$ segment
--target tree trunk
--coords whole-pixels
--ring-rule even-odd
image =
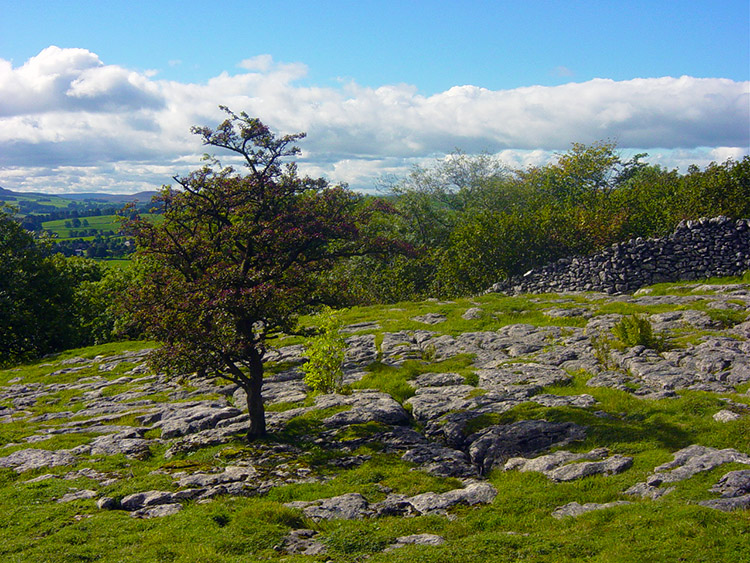
[[[250,379],[249,384],[243,387],[247,397],[248,412],[250,420],[247,436],[247,440],[251,441],[255,439],[266,435],[266,429],[264,405],[261,391],[263,382],[263,364],[261,354],[252,354],[250,365]]]

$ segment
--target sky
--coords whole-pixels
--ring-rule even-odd
[[[374,190],[384,176],[405,176],[413,166],[428,166],[455,150],[496,154],[510,169],[545,164],[575,143],[616,142],[624,157],[646,151],[649,162],[680,170],[750,154],[750,4],[745,0],[516,1],[442,0],[166,1],[0,0],[0,185],[6,189],[50,193],[91,192],[131,193],[154,189],[200,166],[204,148],[190,126],[216,126],[223,118],[219,104],[257,117],[279,134],[306,132],[299,161],[300,171],[364,191]],[[231,156],[215,153],[225,165],[233,163]]]

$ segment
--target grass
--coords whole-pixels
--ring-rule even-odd
[[[120,231],[121,225],[119,215],[94,215],[96,216],[78,217],[81,222],[80,227],[66,226],[66,223],[70,225],[73,219],[65,219],[46,221],[42,223],[42,228],[47,231],[51,232],[58,240],[64,240],[72,238],[76,238],[93,239],[92,235],[84,237],[78,236],[73,237],[70,232],[75,230],[78,234],[84,231],[96,230],[98,234],[103,234],[111,232],[117,235]],[[144,214],[143,217],[150,221],[158,222],[163,220],[163,215],[158,215]],[[88,225],[83,224],[84,219]]]
[[[0,560],[12,562],[245,562],[250,561],[333,562],[528,562],[712,561],[750,562],[750,522],[747,511],[725,513],[699,506],[697,502],[716,496],[707,490],[726,472],[748,466],[731,463],[676,484],[676,490],[656,501],[628,497],[621,492],[650,475],[655,466],[671,460],[673,452],[692,444],[749,452],[750,415],[729,423],[714,422],[712,414],[729,406],[724,399],[747,404],[748,383],[729,394],[682,390],[674,399],[645,400],[624,391],[585,385],[592,374],[579,369],[568,384],[548,387],[541,392],[563,395],[591,394],[598,402],[590,408],[544,407],[529,401],[503,413],[479,415],[467,425],[467,434],[490,425],[533,419],[574,422],[587,428],[586,440],[565,447],[581,453],[600,446],[635,459],[630,470],[618,475],[555,484],[539,473],[493,470],[488,478],[500,493],[491,505],[453,508],[448,517],[434,516],[314,522],[284,503],[319,499],[356,491],[375,503],[391,492],[410,496],[426,492],[445,492],[461,485],[457,480],[430,475],[382,448],[375,438],[389,427],[372,422],[330,432],[321,420],[348,407],[306,412],[267,439],[248,445],[241,439],[165,458],[168,444],[154,442],[148,459],[81,454],[73,466],[37,469],[21,475],[0,467]],[[550,318],[543,310],[589,305],[595,314],[652,314],[677,308],[625,302],[594,302],[592,296],[548,295],[511,297],[488,295],[448,303],[412,302],[392,306],[352,308],[342,313],[344,325],[375,320],[380,327],[367,330],[380,343],[384,331],[425,330],[441,334],[496,330],[509,323],[578,327],[585,321],[579,317]],[[71,490],[91,488],[117,499],[146,490],[176,490],[175,473],[215,470],[250,459],[264,478],[284,469],[310,472],[308,482],[285,483],[283,475],[266,495],[251,497],[218,496],[208,503],[186,502],[181,513],[161,519],[137,520],[120,511],[98,510],[94,499],[61,504],[55,501]],[[157,343],[126,342],[69,351],[34,363],[0,371],[0,394],[9,383],[34,386],[75,382],[94,377],[114,381],[136,365],[127,361],[110,372],[99,371],[97,358],[152,347]],[[468,384],[479,385],[471,355],[460,355],[438,363],[428,355],[393,367],[377,361],[352,388],[385,391],[402,403],[414,394],[413,379],[426,372],[458,372]],[[19,419],[0,423],[0,457],[22,448],[65,449],[89,442],[95,435],[90,433],[54,435],[30,445],[24,439],[69,422],[70,418],[33,422]],[[54,389],[25,408],[33,415],[72,412],[76,421],[82,390]],[[747,317],[744,311],[711,309],[701,300],[694,305],[723,324],[714,330],[681,329],[671,340],[684,345],[717,334]],[[312,528],[329,550],[325,556],[288,555],[278,548],[291,529]],[[627,499],[632,504],[559,521],[550,515],[554,509],[570,502],[608,502]],[[399,536],[419,533],[440,534],[447,542],[440,546],[409,546],[392,551],[382,551]],[[62,476],[85,467],[120,478],[105,488],[89,478],[28,480],[46,474]],[[106,397],[138,388],[138,375],[131,381],[103,388],[101,396]],[[694,284],[658,287],[650,294],[693,293]],[[411,319],[425,313],[442,313],[447,321],[427,326]],[[305,401],[269,405],[268,411],[282,412],[315,402],[312,395]],[[137,415],[125,413],[109,423],[138,427]],[[473,321],[460,317],[470,307],[480,307],[485,314]],[[294,364],[278,364],[267,369],[268,375],[294,368]],[[338,462],[357,456],[360,461],[342,470]],[[64,367],[85,366],[79,371],[49,375]],[[82,357],[85,363],[62,365],[62,361]],[[163,392],[143,398],[166,401]],[[284,340],[284,344],[304,342],[302,337]],[[10,406],[10,399],[0,399],[0,405]],[[277,447],[275,458],[265,455]],[[158,438],[158,429],[147,436]]]

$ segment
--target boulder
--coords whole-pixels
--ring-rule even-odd
[[[5,467],[12,468],[18,473],[38,469],[44,467],[54,467],[58,466],[71,465],[76,462],[76,456],[69,450],[59,450],[55,451],[36,449],[25,449],[23,450],[18,450],[7,456],[0,458],[0,467]]]
[[[563,446],[575,441],[585,439],[585,432],[583,428],[573,423],[555,423],[542,420],[525,420],[506,425],[497,425],[486,428],[468,437],[470,458],[481,474],[487,474],[492,468],[501,466],[512,457],[534,455],[555,446]]]

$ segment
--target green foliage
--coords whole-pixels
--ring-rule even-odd
[[[340,392],[342,388],[344,375],[342,367],[346,349],[345,340],[340,332],[342,324],[338,315],[331,309],[326,307],[317,316],[319,334],[308,341],[306,348],[309,360],[301,367],[305,374],[304,381],[312,390],[326,393],[333,392]]]
[[[293,144],[304,137],[304,133],[277,137],[260,120],[222,108],[229,117],[216,128],[193,128],[206,145],[220,148],[241,156],[247,170],[243,175],[209,157],[209,164],[177,180],[181,189],[165,186],[157,200],[164,205],[164,220],[158,224],[139,218],[126,222],[126,230],[135,237],[145,270],[138,284],[128,295],[129,306],[134,312],[134,319],[152,337],[165,343],[152,357],[152,365],[173,373],[198,371],[229,380],[247,393],[250,418],[249,439],[266,434],[261,390],[266,339],[294,329],[299,315],[310,312],[334,295],[338,287],[324,287],[320,282],[339,259],[388,249],[388,241],[367,237],[361,228],[379,211],[362,203],[362,198],[340,186],[332,187],[322,178],[299,177],[295,164],[283,162],[301,151]]]
[[[624,317],[612,328],[612,332],[622,345],[629,347],[638,346],[638,345],[658,351],[665,349],[666,344],[664,337],[660,336],[654,334],[651,322],[645,317],[635,314]]]
[[[644,153],[623,162],[613,142],[600,142],[587,145],[576,143],[554,163],[520,170],[508,170],[489,155],[452,154],[429,168],[416,168],[405,178],[392,184],[388,200],[400,213],[391,219],[388,226],[414,245],[416,255],[362,260],[342,268],[354,298],[360,303],[391,302],[437,296],[448,297],[479,293],[500,280],[560,258],[594,253],[614,243],[636,238],[668,235],[681,220],[723,215],[736,219],[750,217],[750,157],[707,166],[704,171],[692,166],[686,175],[642,162]]]

